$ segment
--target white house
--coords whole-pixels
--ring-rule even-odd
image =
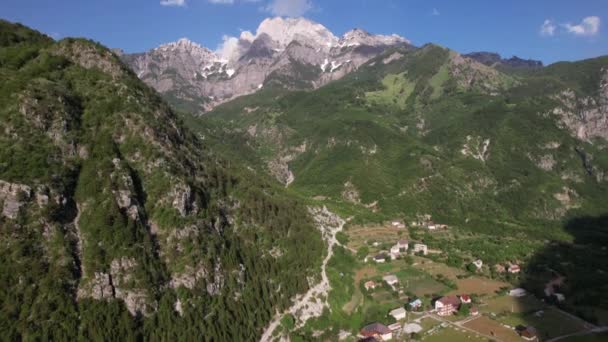
[[[428,248],[425,244],[417,243],[415,244],[414,245],[414,250],[413,248],[414,253],[421,252],[425,255],[428,253]]]
[[[383,279],[387,284],[392,286],[398,283],[398,278],[394,275],[390,274],[392,275],[387,275],[383,277]]]
[[[391,259],[393,260],[397,259],[400,255],[400,250],[397,245],[391,247],[390,252]]]
[[[522,297],[527,295],[527,293],[525,289],[521,288],[514,288],[509,291],[509,296],[518,297]]]
[[[461,303],[460,299],[455,296],[445,296],[435,301],[435,310],[439,316],[447,316],[452,314],[457,311]]]
[[[373,257],[374,262],[379,263],[384,263],[386,258],[386,257],[383,253],[377,255]]]
[[[397,242],[396,246],[399,248],[400,252],[405,252],[408,250],[409,246],[409,241],[404,239],[402,239]]]
[[[406,310],[402,307],[398,308],[397,308],[390,311],[389,314],[390,315],[393,317],[398,321],[406,318]]]

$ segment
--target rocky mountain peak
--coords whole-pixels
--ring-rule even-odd
[[[209,60],[218,59],[218,56],[212,51],[205,47],[186,38],[182,38],[176,41],[161,45],[153,51],[167,53],[171,52],[186,53],[192,55],[193,57],[200,58],[205,60]]]
[[[372,46],[387,45],[410,44],[410,41],[400,36],[395,34],[389,35],[374,35],[360,28],[356,28],[345,33],[339,42],[340,46],[352,46],[365,45]]]
[[[260,24],[257,30],[257,35],[266,34],[279,43],[282,47],[286,47],[288,44],[299,36],[313,41],[320,46],[329,48],[338,42],[338,38],[324,26],[318,23],[302,18],[287,18],[275,17],[266,19]]]

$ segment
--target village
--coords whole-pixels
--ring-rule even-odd
[[[411,340],[432,341],[547,341],[594,330],[595,326],[548,304],[546,298],[552,298],[558,302],[566,299],[557,290],[562,279],[557,279],[545,287],[545,298],[538,298],[524,289],[517,286],[517,281],[508,282],[501,279],[490,279],[481,272],[489,268],[481,258],[473,259],[464,270],[433,261],[433,255],[439,255],[442,251],[434,250],[421,241],[410,241],[407,237],[407,226],[430,231],[448,230],[449,226],[432,222],[429,217],[424,220],[412,222],[408,225],[400,220],[395,220],[374,231],[371,240],[364,226],[350,231],[350,251],[367,250],[368,254],[362,257],[362,265],[355,275],[355,290],[350,301],[344,305],[343,310],[352,313],[358,310],[373,310],[382,308],[385,312],[384,317],[379,316],[376,321],[363,322],[356,337],[344,333],[340,339],[366,341],[407,341]],[[510,279],[516,279],[522,270],[522,265],[507,259],[503,264],[493,265],[492,269],[509,275]]]

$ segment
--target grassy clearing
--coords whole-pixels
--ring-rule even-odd
[[[505,282],[475,276],[469,278],[457,279],[456,282],[458,289],[450,292],[450,294],[458,294],[462,293],[467,294],[488,295],[492,295],[494,294],[503,287],[509,286],[509,284]]]
[[[349,236],[349,240],[348,247],[353,250],[357,250],[361,247],[366,246],[370,247],[369,242],[377,241],[380,245],[387,244],[393,245],[400,239],[407,239],[408,237],[407,230],[396,228],[388,224],[385,225],[376,225],[356,226],[348,227],[346,232]]]
[[[534,326],[538,331],[539,336],[543,340],[586,330],[587,329],[581,321],[572,318],[552,308],[543,309],[543,314],[538,316],[533,313],[517,314],[510,315],[500,319],[500,321],[513,327],[520,325],[526,326],[529,325]]]
[[[390,74],[384,77],[382,84],[385,89],[366,93],[366,97],[370,103],[378,105],[396,106],[399,108],[405,108],[407,100],[414,90],[416,83],[411,81],[407,78],[407,74],[406,72],[398,74]]]
[[[451,326],[447,327],[438,329],[437,331],[432,334],[426,335],[422,338],[423,341],[432,342],[445,342],[443,341],[457,342],[484,341],[487,339],[472,332],[462,329]]]
[[[499,296],[486,301],[485,305],[480,307],[480,311],[483,312],[499,314],[522,313],[535,311],[543,309],[545,305],[533,296],[527,296],[518,298],[507,296]]]
[[[501,341],[510,342],[512,341],[515,342],[521,341],[521,339],[517,333],[512,329],[507,328],[502,325],[498,322],[491,319],[485,316],[480,317],[467,323],[463,325],[470,329],[472,329],[482,334],[495,337]]]

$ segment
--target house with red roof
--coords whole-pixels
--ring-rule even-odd
[[[464,295],[460,295],[460,299],[461,303],[465,304],[469,304],[471,303],[471,299],[469,295],[463,294]]]
[[[373,323],[368,325],[361,329],[360,336],[364,338],[370,338],[368,337],[374,338],[381,341],[387,341],[392,339],[392,332],[386,325],[379,323]]]

